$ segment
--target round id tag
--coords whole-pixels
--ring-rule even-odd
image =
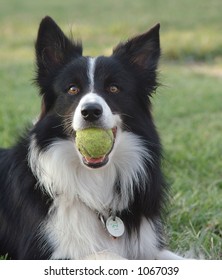
[[[123,235],[125,228],[123,221],[118,217],[114,217],[112,216],[108,218],[106,222],[106,228],[110,234],[111,235],[114,237],[119,237]]]

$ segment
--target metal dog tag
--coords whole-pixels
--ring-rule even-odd
[[[125,230],[125,227],[123,221],[118,217],[114,217],[112,216],[108,218],[106,222],[106,228],[110,234],[111,235],[114,237],[118,237],[122,236]]]

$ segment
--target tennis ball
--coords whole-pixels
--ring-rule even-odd
[[[88,128],[86,129],[77,131],[76,134],[76,145],[81,154],[86,157],[91,158],[99,158],[104,156],[108,154],[111,150],[113,145],[114,139],[112,129],[104,130],[106,129],[94,128]]]

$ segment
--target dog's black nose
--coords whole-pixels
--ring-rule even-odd
[[[84,104],[81,109],[81,113],[84,119],[88,121],[95,121],[99,119],[102,115],[103,111],[103,109],[101,105],[97,103],[86,103],[88,104]]]

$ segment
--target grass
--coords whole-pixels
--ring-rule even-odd
[[[170,64],[164,66],[162,70],[165,74],[162,81],[167,81],[168,86],[163,86],[159,91],[159,95],[155,97],[154,104],[154,110],[159,130],[161,134],[165,150],[165,171],[172,186],[172,191],[173,197],[169,220],[171,224],[169,231],[172,233],[171,240],[172,247],[181,251],[195,250],[199,254],[204,254],[206,258],[222,258],[222,219],[220,210],[222,198],[222,162],[219,156],[222,150],[221,136],[220,132],[222,128],[221,94],[220,89],[222,85],[222,80],[216,77],[195,73],[191,71],[189,66]],[[180,248],[175,240],[180,240]]]
[[[66,0],[42,1],[14,0],[6,1],[0,0],[0,35],[1,39],[0,50],[0,79],[1,83],[0,92],[0,146],[6,147],[12,145],[24,126],[38,114],[40,103],[37,94],[37,90],[32,83],[34,72],[34,52],[33,47],[39,22],[46,14],[50,15],[55,18],[65,31],[69,33],[72,28],[75,37],[82,37],[85,48],[85,54],[97,55],[102,53],[109,54],[115,44],[139,32],[143,32],[157,22],[161,22],[161,40],[163,56],[160,66],[160,79],[163,85],[158,90],[157,95],[153,98],[155,119],[163,142],[164,150],[164,170],[171,186],[172,203],[168,219],[169,243],[172,249],[180,252],[193,251],[208,259],[222,259],[222,218],[221,214],[222,196],[222,162],[221,158],[222,146],[221,136],[222,126],[221,94],[222,82],[222,38],[219,34],[222,28],[221,13],[222,4],[220,0],[206,1],[208,0],[184,1],[171,0],[167,1],[148,0],[126,1],[110,0],[106,1]]]

